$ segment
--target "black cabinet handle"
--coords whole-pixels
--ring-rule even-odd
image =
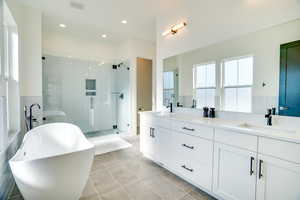
[[[196,130],[189,128],[185,127],[181,128],[184,130],[190,131],[194,131]]]
[[[155,138],[155,134],[154,133],[155,129],[153,127],[152,130],[152,137]]]
[[[152,137],[152,128],[150,126],[150,137]]]
[[[188,171],[193,172],[194,170],[189,168],[184,165],[182,165],[182,169],[183,168]]]
[[[250,176],[252,176],[254,172],[253,167],[253,163],[255,159],[256,158],[252,157],[250,159]]]
[[[150,137],[154,138],[155,137],[154,134],[154,128],[150,127]]]
[[[190,149],[194,149],[194,146],[190,146],[185,144],[182,144],[182,146]]]
[[[259,178],[260,180],[263,176],[262,172],[262,168],[263,160],[260,160],[259,163]]]

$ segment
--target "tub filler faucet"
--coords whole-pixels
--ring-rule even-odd
[[[32,129],[33,127],[33,121],[37,121],[36,120],[33,115],[33,108],[36,107],[39,109],[41,109],[41,106],[37,103],[30,105],[29,110],[29,117],[28,114],[28,107],[26,106],[24,107],[25,121],[26,126],[27,130],[28,131]],[[28,124],[29,121],[29,126]]]

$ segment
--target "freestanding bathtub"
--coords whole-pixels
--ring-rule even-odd
[[[65,123],[53,123],[40,126],[28,132],[24,137],[22,145],[15,155],[9,162],[15,181],[23,196],[27,200],[77,200],[79,199],[88,179],[94,156],[94,147],[85,137],[80,129],[76,125]]]

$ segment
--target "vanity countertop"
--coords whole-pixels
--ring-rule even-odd
[[[284,141],[296,143],[300,144],[300,130],[292,130],[277,126],[273,126],[259,125],[248,123],[246,121],[236,120],[229,120],[217,118],[205,118],[184,113],[180,113],[158,112],[149,111],[147,112],[142,112],[139,114],[147,114],[155,117],[160,118],[178,121],[189,123],[197,124],[210,127],[223,129],[237,132],[252,135],[276,139]]]

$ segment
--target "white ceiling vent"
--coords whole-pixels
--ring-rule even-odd
[[[71,8],[78,10],[84,10],[85,7],[84,4],[83,4],[79,2],[71,1],[70,4]]]

